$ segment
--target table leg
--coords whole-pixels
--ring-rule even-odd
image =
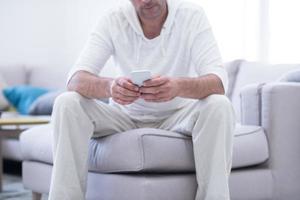
[[[2,192],[2,188],[3,186],[2,187],[3,175],[3,165],[2,150],[2,136],[0,136],[0,192]]]
[[[32,192],[32,200],[41,200],[42,198],[42,194],[40,193]]]

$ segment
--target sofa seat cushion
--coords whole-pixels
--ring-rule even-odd
[[[135,172],[194,172],[194,164],[192,142],[190,137],[178,133],[155,129],[145,128],[143,129],[137,129],[100,138],[95,138],[90,141],[89,150],[89,170],[102,173]],[[267,143],[265,135],[260,127],[245,127],[237,126],[236,135],[234,141],[233,167],[236,168],[262,163],[268,158]],[[52,155],[52,133],[50,125],[43,125],[28,130],[22,133],[21,138],[21,146],[24,160],[42,162],[52,164],[53,160]]]
[[[233,161],[232,168],[238,168],[256,165],[260,164],[268,160],[269,156],[269,152],[267,139],[265,134],[263,128],[259,126],[248,126],[237,124],[235,133],[233,149]]]

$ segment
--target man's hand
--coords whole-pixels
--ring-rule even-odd
[[[178,82],[176,78],[174,78],[158,76],[150,80],[144,82],[143,86],[140,89],[141,94],[141,98],[149,102],[166,102],[171,100],[178,96],[180,91]]]
[[[140,97],[140,94],[139,87],[138,87],[131,82],[130,79],[129,79],[125,77],[121,77],[116,79],[112,82],[111,89],[111,95],[113,100],[118,103],[122,105],[127,105],[132,103]]]

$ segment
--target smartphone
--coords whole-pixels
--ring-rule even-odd
[[[136,85],[140,87],[142,86],[144,81],[149,80],[152,78],[151,71],[149,70],[135,70],[130,73],[130,78],[132,82]]]

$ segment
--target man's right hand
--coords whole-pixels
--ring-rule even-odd
[[[111,91],[110,89],[112,99],[116,102],[122,105],[128,105],[132,103],[137,100],[140,96],[140,94],[139,87],[135,85],[131,82],[129,78],[123,77],[119,77],[114,80],[111,85]]]

